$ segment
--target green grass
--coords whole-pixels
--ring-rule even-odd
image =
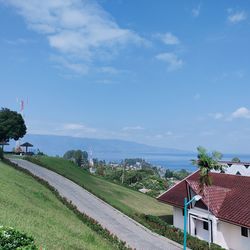
[[[58,157],[52,157],[42,156],[31,159],[35,159],[37,163],[39,163],[45,167],[58,173],[70,179],[76,183],[80,185],[118,209],[128,215],[132,217],[136,217],[136,214],[149,214],[159,216],[171,217],[172,213],[172,207],[165,204],[160,203],[155,199],[146,195],[131,189],[125,187],[120,185],[115,184],[106,180],[102,178],[91,175],[82,169],[78,167],[74,164],[68,161]]]
[[[94,232],[81,221],[77,217],[73,212],[60,202],[52,192],[31,177],[5,164],[0,161],[0,225],[9,226],[33,236],[38,247],[42,246],[46,248],[46,250],[53,249],[97,249],[114,249],[109,242]]]

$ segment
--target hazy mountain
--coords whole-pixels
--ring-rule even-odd
[[[134,142],[121,140],[111,139],[101,139],[85,138],[81,138],[66,136],[44,135],[38,135],[28,134],[22,139],[22,143],[28,141],[34,145],[34,149],[38,149],[43,152],[49,155],[58,155],[62,156],[67,150],[74,149],[79,149],[93,152],[93,157],[96,157],[100,159],[113,160],[118,160],[123,159],[127,157],[140,157],[147,158],[148,155],[160,155],[158,156],[164,155],[181,154],[179,155],[190,153],[190,152],[175,149],[167,148],[163,148],[151,146]],[[13,148],[13,145],[9,146]]]

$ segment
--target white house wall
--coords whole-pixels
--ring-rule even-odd
[[[234,165],[229,166],[226,164],[221,164],[225,166],[224,169],[225,173],[227,174],[231,174],[235,175],[239,172],[242,176],[249,176],[250,178],[250,167],[246,167],[245,165],[234,163],[236,164],[232,164]],[[213,171],[211,172],[220,173],[220,170],[211,170]]]
[[[241,227],[221,221],[218,221],[217,230],[218,228],[216,240],[215,244],[216,243],[222,246],[227,249],[234,250],[249,250],[250,248],[250,235],[248,237],[245,237],[241,235]],[[249,229],[249,235],[250,231]]]
[[[209,241],[209,231],[204,229],[203,228],[203,221],[197,220],[196,219],[196,223],[195,226],[196,224],[197,237],[198,237],[204,240]]]
[[[177,207],[173,207],[173,224],[174,226],[183,230],[184,228],[184,220],[183,211],[182,209]]]
[[[245,237],[241,235],[241,227],[222,221],[218,220],[217,218],[212,215],[210,215],[209,219],[213,221],[212,225],[213,229],[213,242],[220,245],[226,249],[235,250],[250,250],[250,229],[249,232],[249,237]],[[183,230],[184,226],[184,218],[182,209],[177,207],[173,207],[173,222],[174,226]],[[208,241],[208,231],[203,229],[203,222],[196,220],[195,223],[198,237]],[[206,219],[207,215],[206,212],[208,211],[196,208],[188,211]],[[192,232],[189,232],[194,235],[193,229],[194,224],[191,228]],[[194,223],[192,215],[191,216],[191,224]],[[188,228],[188,220],[187,222],[187,230]],[[188,218],[190,216],[187,216],[187,220]]]

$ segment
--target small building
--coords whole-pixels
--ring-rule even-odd
[[[242,250],[249,250],[250,242],[250,177],[246,176],[235,175],[220,173],[210,173],[213,185],[204,188],[202,199],[197,202],[190,205],[187,214],[187,231],[190,234],[208,242],[215,243],[227,249]],[[173,207],[173,222],[174,226],[183,230],[184,228],[184,198],[186,197],[190,200],[195,195],[200,194],[199,177],[200,177],[198,170],[168,190],[157,198],[161,202],[169,204]]]
[[[4,151],[4,146],[8,146],[9,145],[8,141],[7,141],[3,140],[5,141],[0,141],[0,145],[3,151]]]
[[[151,189],[147,189],[144,187],[138,190],[143,193],[147,193],[151,191]]]
[[[94,166],[92,166],[89,168],[89,172],[92,174],[95,174],[97,170]]]
[[[28,148],[33,147],[33,145],[31,143],[27,142],[24,143],[20,145],[20,147],[24,147],[25,148],[25,152],[27,155],[28,151]]]
[[[248,176],[250,177],[250,162],[239,162],[223,161],[219,161],[219,162],[223,167],[224,165],[224,173],[229,174],[237,175]],[[219,172],[217,171],[212,171],[215,172]]]

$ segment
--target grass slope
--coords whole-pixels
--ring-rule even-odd
[[[50,191],[31,177],[14,169],[0,161],[0,225],[9,226],[13,227],[34,237],[37,245],[45,247],[46,250],[51,249],[113,249],[112,245],[94,232],[80,221],[75,214],[60,202],[51,191]]]
[[[84,171],[78,167],[74,164],[68,161],[58,157],[53,157],[41,156],[34,158],[38,164],[39,163],[45,167],[58,173],[70,179],[76,183],[84,187],[94,194],[101,198],[113,206],[117,208],[128,215],[132,217],[136,214],[149,214],[159,216],[172,216],[172,209],[170,206],[160,203],[155,199],[146,195],[122,186],[113,183],[99,177],[94,176]]]

